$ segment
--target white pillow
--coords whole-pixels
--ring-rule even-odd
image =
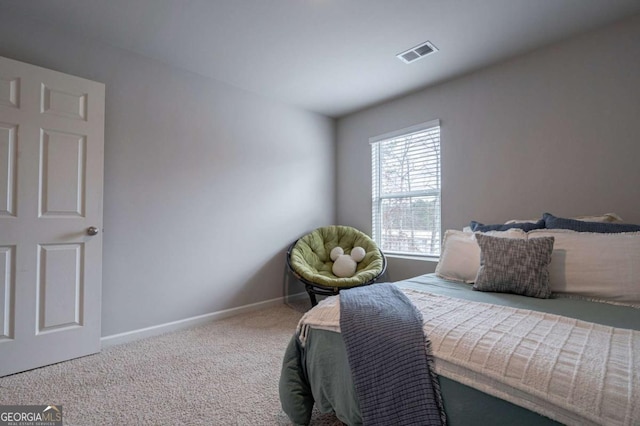
[[[528,238],[553,236],[555,240],[551,263],[549,267],[550,275],[550,287],[553,292],[570,294],[619,302],[636,304],[640,303],[640,232],[624,233],[592,233],[561,230],[540,229],[529,232]]]
[[[539,221],[541,219],[529,219],[525,220],[517,219],[506,221],[505,224],[524,223],[535,223]]]
[[[599,216],[579,216],[572,219],[589,222],[600,222],[619,223],[623,222],[621,217],[614,213],[606,213]]]
[[[435,271],[436,276],[448,280],[467,283],[474,283],[480,264],[480,248],[475,238],[474,233],[455,230],[447,230],[444,236],[440,258]],[[527,233],[519,229],[511,229],[506,231],[491,231],[483,234],[497,237],[527,239]]]

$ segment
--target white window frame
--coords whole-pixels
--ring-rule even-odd
[[[442,172],[441,157],[440,120],[436,119],[373,137],[369,139],[372,150],[372,232],[374,240],[387,255],[425,259],[437,259],[440,255],[440,246],[442,233],[441,218],[441,182]],[[413,191],[389,194],[381,194],[382,183],[381,172],[380,150],[381,144],[399,138],[426,131],[438,127],[439,135],[438,144],[439,160],[437,166],[439,181],[438,189]],[[416,197],[423,197],[426,196],[438,196],[437,228],[433,244],[434,251],[426,253],[388,250],[384,247],[382,239],[382,204],[384,199]]]

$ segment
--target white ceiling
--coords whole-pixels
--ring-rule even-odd
[[[635,0],[22,0],[0,0],[0,9],[10,10],[87,37],[93,37],[114,45],[283,102],[333,117],[337,117],[434,84],[516,55],[640,12],[640,1]],[[394,55],[427,40],[435,44],[441,51],[408,65],[403,63]]]

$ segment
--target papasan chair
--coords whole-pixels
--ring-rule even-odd
[[[386,270],[386,257],[373,240],[366,234],[352,227],[333,225],[319,228],[300,238],[291,245],[287,252],[287,266],[297,279],[303,283],[310,298],[312,306],[317,305],[316,295],[336,295],[343,289],[372,284],[382,277]],[[356,273],[352,277],[341,278],[334,275],[332,271],[333,262],[330,257],[330,251],[339,245],[345,254],[349,254],[354,247],[362,247],[365,251],[365,257],[357,264]]]

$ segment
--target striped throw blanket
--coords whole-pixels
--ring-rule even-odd
[[[364,426],[410,425],[441,426],[446,424],[437,376],[431,369],[432,359],[428,349],[428,342],[422,330],[423,323],[421,314],[397,287],[389,284],[377,284],[371,286],[351,289],[341,292],[340,303],[340,325]]]

